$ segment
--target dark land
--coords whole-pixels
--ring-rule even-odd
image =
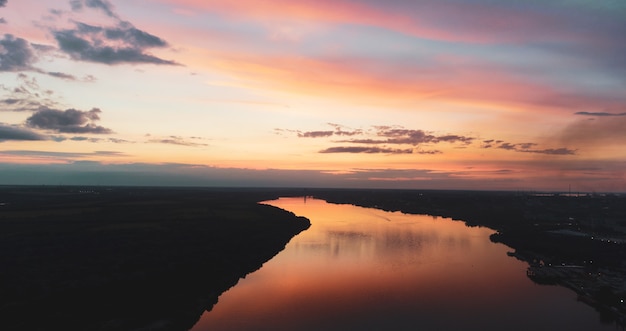
[[[161,188],[2,187],[0,191],[0,330],[187,330],[195,324],[203,312],[212,308],[220,294],[237,283],[240,278],[259,268],[281,250],[293,236],[309,227],[309,221],[284,210],[256,203],[274,196],[252,190],[217,190]]]
[[[211,309],[221,293],[236,284],[240,278],[257,269],[281,250],[292,237],[310,225],[308,221],[293,214],[258,202],[288,196],[312,196],[334,203],[344,203],[414,214],[425,214],[462,220],[469,226],[485,226],[496,231],[490,240],[506,244],[514,250],[508,254],[528,263],[527,277],[540,284],[561,285],[576,291],[580,300],[597,309],[604,322],[624,325],[626,288],[626,194],[539,194],[515,192],[316,189],[264,189],[73,187],[0,187],[0,330],[187,330],[197,321],[203,311]]]

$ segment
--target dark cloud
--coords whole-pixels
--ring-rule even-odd
[[[363,134],[363,130],[359,129],[354,129],[348,128],[342,125],[333,123],[326,123],[331,126],[335,128],[334,134],[340,136],[351,136]]]
[[[529,153],[552,155],[576,155],[576,150],[571,149],[562,147],[560,148],[536,149],[537,143],[516,143],[516,144],[505,142],[501,140],[496,140],[491,139],[482,141],[485,144],[480,147],[485,148],[491,148],[493,147],[506,150],[518,152]]]
[[[344,136],[350,136],[359,135],[363,133],[362,130],[346,131],[344,131],[339,129],[333,133],[335,134],[333,135]]]
[[[52,31],[53,35],[62,51],[68,54],[75,60],[94,62],[112,65],[126,63],[143,63],[173,65],[177,65],[176,62],[162,59],[148,53],[147,50],[153,48],[162,48],[168,46],[167,42],[158,37],[136,28],[128,22],[120,22],[114,27],[102,27],[76,22],[76,29]]]
[[[576,154],[576,150],[572,150],[567,148],[559,148],[555,149],[545,149],[541,150],[525,149],[519,150],[520,152],[535,153],[539,154],[556,155],[574,155]]]
[[[594,116],[604,117],[609,116],[626,116],[626,112],[619,113],[601,112],[576,112],[575,115]]]
[[[335,136],[351,136],[363,134],[363,130],[359,129],[354,130],[335,123],[326,123],[330,126],[334,128],[334,130],[313,131],[305,132],[304,133],[299,131],[292,130],[274,129],[277,133],[282,131],[291,132],[297,132],[298,137],[305,138],[315,138]]]
[[[369,147],[355,147],[349,146],[347,147],[332,147],[319,151],[319,153],[355,153],[378,154],[412,154],[414,150],[410,149],[393,149],[389,148]]]
[[[113,138],[109,138],[108,141],[114,143],[120,144],[121,143],[133,143],[133,141],[125,140],[126,139]]]
[[[369,138],[342,140],[337,142],[341,143],[368,144],[374,145],[381,144],[402,144],[415,146],[420,144],[429,143],[439,143],[443,142],[454,143],[460,143],[468,145],[476,138],[457,135],[442,135],[438,136],[427,133],[422,130],[415,130],[405,129],[401,127],[379,126],[374,126],[376,137],[381,137],[387,139],[379,139]],[[360,129],[347,129],[339,124],[327,123],[336,130],[321,131],[297,132],[298,137],[305,138],[314,138],[336,136],[346,136],[365,135],[364,131]]]
[[[401,128],[395,128],[383,126],[378,126],[376,136],[388,139],[357,139],[341,141],[342,142],[346,142],[364,144],[401,144],[416,145],[428,143],[441,143],[441,142],[469,144],[476,138],[457,135],[444,135],[438,136],[427,133],[422,130],[413,130]]]
[[[117,151],[94,151],[93,154],[101,156],[125,156],[129,154]]]
[[[81,11],[85,7],[96,9],[100,10],[108,16],[114,18],[118,19],[118,15],[115,13],[113,5],[109,2],[105,0],[71,0],[70,5],[73,11]]]
[[[414,151],[414,153],[421,154],[426,154],[430,155],[443,154],[443,152],[439,150],[416,150],[418,151]]]
[[[104,134],[113,133],[110,129],[95,125],[93,122],[98,121],[101,110],[97,108],[87,111],[82,111],[74,109],[68,109],[64,111],[46,108],[39,110],[27,119],[26,123],[29,127],[48,130],[52,130],[61,133],[81,133]]]
[[[177,136],[168,136],[170,137],[151,139],[146,142],[151,143],[156,143],[176,145],[183,146],[195,147],[199,147],[208,146],[208,144],[192,142],[188,140],[183,137]],[[193,137],[189,137],[189,139],[201,139],[203,138]]]
[[[74,141],[94,143],[109,142],[118,144],[125,143],[134,143],[128,140],[116,138],[101,138],[81,136],[77,136],[69,137],[61,135],[56,136],[50,136],[50,139],[57,142],[61,142],[69,140]]]
[[[483,145],[480,147],[485,148],[490,148],[494,146],[493,144],[494,140],[493,139],[489,139],[487,140],[483,140]]]
[[[393,128],[384,128],[378,131],[377,135],[381,137],[388,137],[387,142],[397,144],[409,144],[416,145],[424,143],[434,143],[445,142],[454,143],[459,142],[468,144],[472,142],[474,138],[455,135],[447,135],[437,136],[427,133],[422,130],[413,130]]]
[[[508,150],[516,150],[517,148],[515,144],[507,143],[502,143],[502,144],[498,146],[498,148]]]
[[[63,73],[59,72],[48,72],[47,74],[53,77],[55,77],[67,80],[73,80],[71,81],[77,80],[76,77],[70,74]]]
[[[21,38],[17,38],[10,34],[5,34],[2,40],[0,38],[0,71],[11,71],[32,70],[32,63],[36,61],[36,56],[29,42]]]
[[[72,10],[75,11],[81,11],[83,8],[83,1],[81,0],[70,0],[70,3],[69,1]]]
[[[89,137],[81,136],[76,136],[69,138],[69,140],[74,141],[83,141],[95,143],[100,142],[104,139],[98,138]]]
[[[2,7],[6,6],[8,0],[0,0],[0,7]]]
[[[32,71],[67,80],[77,80],[74,76],[66,73],[58,72],[46,72],[33,66],[33,64],[39,59],[39,55],[53,51],[55,49],[50,46],[30,43],[26,40],[6,33],[2,39],[0,39],[0,71],[12,72],[19,71]]]
[[[333,131],[309,131],[311,132],[298,133],[298,137],[313,138],[324,137],[328,137],[333,135]]]
[[[54,16],[59,16],[63,15],[63,11],[58,9],[49,9],[48,12]]]
[[[443,143],[460,144],[459,148],[465,148],[477,139],[474,137],[452,134],[438,135],[422,130],[407,129],[401,126],[372,126],[373,130],[354,130],[344,131],[350,136],[357,134],[367,136],[363,138],[339,140],[334,143],[366,145],[371,146],[340,146],[323,149],[318,153],[358,153],[405,154],[426,154],[431,155],[442,154],[442,151],[437,149],[429,150],[419,148],[419,147]],[[482,149],[495,148],[518,152],[551,155],[576,155],[577,150],[564,147],[556,148],[537,148],[538,144],[533,142],[511,143],[494,139],[486,139],[481,142]],[[298,137],[316,138],[343,135],[344,129],[340,124],[327,123],[335,129],[334,131],[315,131],[303,132],[291,130],[276,130],[282,132],[297,133]],[[396,149],[386,147],[388,145],[405,145],[415,146],[414,148]],[[385,147],[377,147],[383,144]]]
[[[46,137],[35,132],[18,126],[12,125],[8,125],[0,122],[0,142],[9,140],[22,141],[29,141],[46,140]]]
[[[0,24],[6,24],[7,22],[4,18],[0,18]]]
[[[456,143],[458,142],[466,144],[470,144],[475,138],[456,135],[444,135],[442,136],[435,137],[435,138],[433,142],[443,142]]]

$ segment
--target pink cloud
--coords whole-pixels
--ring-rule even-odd
[[[286,91],[298,94],[315,95],[367,103],[414,107],[416,101],[435,100],[453,103],[488,105],[528,111],[544,111],[548,109],[559,109],[558,111],[570,113],[574,110],[609,108],[620,102],[626,102],[625,98],[607,98],[592,91],[569,91],[549,82],[534,81],[499,66],[467,60],[459,63],[454,63],[443,61],[431,64],[428,68],[413,64],[407,64],[351,57],[341,58],[314,58],[285,55],[231,53],[212,52],[206,64],[244,80],[251,86],[263,89]]]
[[[488,41],[482,36],[471,35],[436,27],[414,16],[405,13],[386,10],[349,1],[305,0],[301,1],[277,0],[271,2],[254,0],[224,1],[179,0],[171,3],[175,6],[189,7],[206,11],[217,12],[232,18],[249,19],[261,21],[310,21],[335,24],[357,24],[382,27],[426,39],[453,41],[480,42]]]
[[[596,29],[607,30],[609,26],[589,15],[576,12],[574,7],[561,8],[551,5],[521,6],[504,2],[499,4],[474,2],[470,3],[445,1],[370,1],[366,4],[349,0],[303,0],[299,1],[283,0],[264,1],[252,0],[226,1],[208,0],[160,0],[176,7],[176,11],[193,9],[219,13],[230,18],[252,20],[264,22],[281,21],[306,21],[335,24],[354,24],[380,27],[425,39],[445,41],[477,43],[516,43],[528,41],[540,41],[577,42],[582,39],[600,45],[612,44],[613,40],[607,34],[597,33]],[[594,28],[584,28],[590,24],[595,24]]]

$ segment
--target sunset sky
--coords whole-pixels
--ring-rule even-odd
[[[66,1],[0,0],[0,184],[94,185],[290,186],[441,189],[466,189],[612,191],[626,192],[626,0],[297,0],[72,0]]]

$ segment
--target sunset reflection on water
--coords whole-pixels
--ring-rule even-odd
[[[193,330],[375,330],[379,329],[400,330],[444,330],[455,329],[472,330],[523,329],[547,330],[562,328],[573,330],[586,330],[600,327],[592,310],[572,299],[573,295],[562,288],[537,286],[525,277],[526,264],[506,256],[508,247],[488,241],[491,229],[465,226],[463,222],[423,215],[409,215],[347,205],[337,205],[310,198],[283,198],[265,203],[308,217],[313,225],[290,241],[286,249],[264,265],[260,270],[248,276],[222,295],[212,311],[205,313]],[[572,312],[577,317],[570,322]]]

